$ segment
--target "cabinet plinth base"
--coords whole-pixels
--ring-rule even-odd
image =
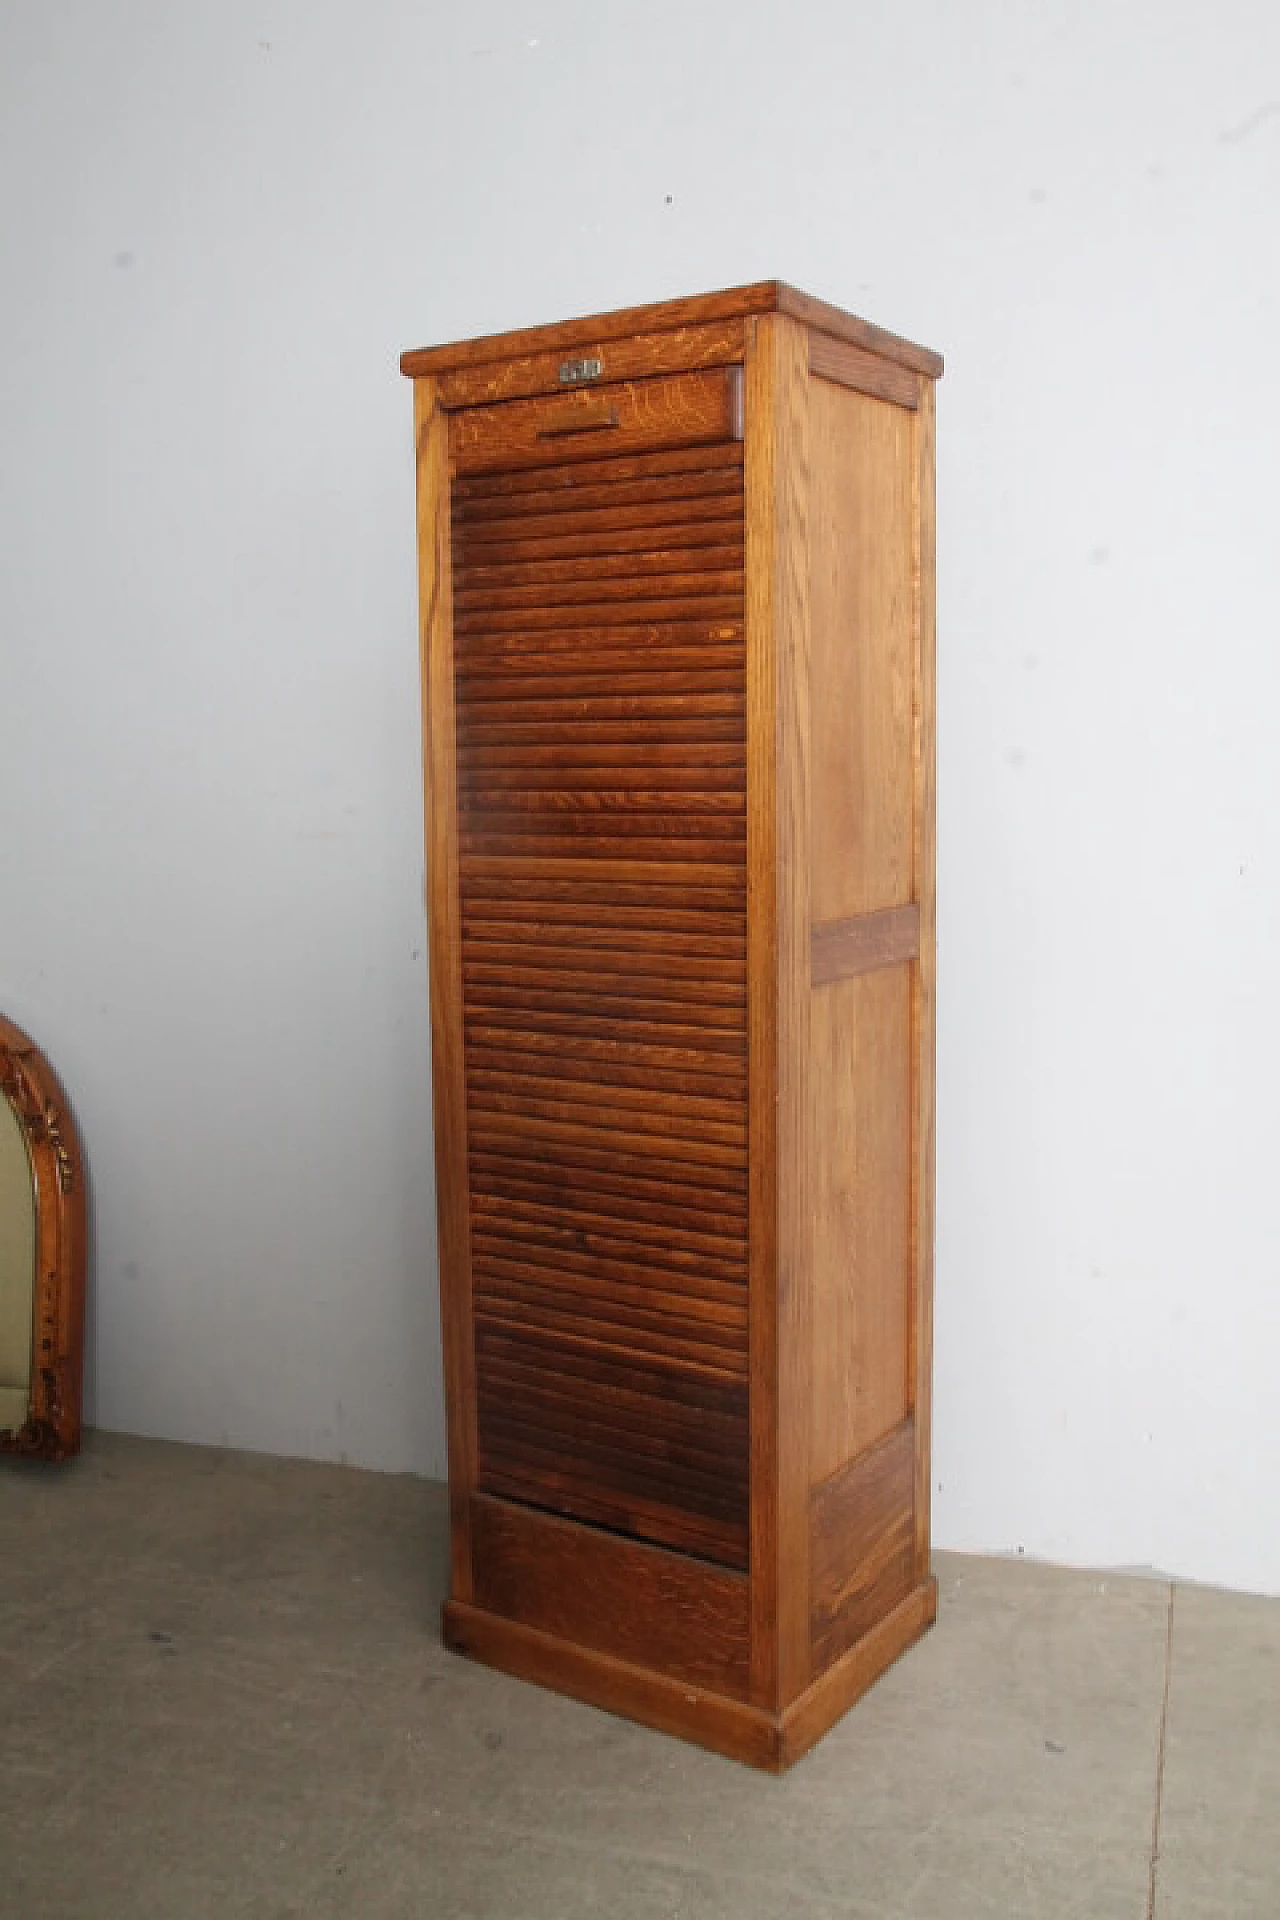
[[[907,1648],[920,1638],[937,1616],[937,1582],[930,1576],[913,1589],[899,1604],[807,1688],[782,1714],[775,1714],[628,1663],[464,1603],[449,1601],[443,1609],[444,1642],[453,1650],[512,1675],[696,1743],[725,1756],[779,1774],[804,1755]]]

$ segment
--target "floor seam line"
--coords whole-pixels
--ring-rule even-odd
[[[1171,1671],[1171,1655],[1176,1583],[1171,1580],[1167,1615],[1162,1702],[1159,1726],[1156,1765],[1155,1795],[1152,1824],[1146,1920],[1155,1920],[1155,1910],[1167,1732]]]

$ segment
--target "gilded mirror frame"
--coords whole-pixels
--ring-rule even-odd
[[[43,1053],[20,1028],[0,1014],[0,1095],[7,1100],[25,1138],[32,1175],[35,1237],[35,1258],[31,1364],[27,1418],[21,1426],[0,1430],[0,1452],[28,1454],[58,1460],[76,1454],[80,1445],[86,1255],[85,1180],[78,1134],[64,1090]]]

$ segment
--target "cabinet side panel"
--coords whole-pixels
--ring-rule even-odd
[[[468,1501],[476,1480],[477,1444],[459,904],[454,676],[452,622],[447,418],[439,407],[435,379],[415,381],[418,528],[433,1099],[442,1334],[445,1373],[451,1524],[451,1592],[454,1599],[468,1601],[473,1597]]]
[[[923,1576],[929,1569],[934,1251],[935,1135],[936,772],[935,659],[935,391],[932,381],[922,378],[919,410],[915,417],[916,454],[915,569],[916,633],[914,755],[914,892],[920,915],[920,951],[914,979],[913,1242],[912,1247],[913,1319],[908,1393],[915,1427],[915,1545],[917,1573]]]
[[[917,645],[915,412],[815,375],[810,384],[813,501],[809,537],[812,873],[813,1001],[810,1016],[807,1082],[813,1165],[811,1474],[822,1482],[883,1438],[909,1411],[914,1193],[912,1162],[915,809]]]
[[[811,382],[813,499],[809,583],[812,629],[812,909],[815,923],[837,921],[903,904],[912,897],[914,619],[912,516],[914,481],[914,415],[898,406],[817,377]]]

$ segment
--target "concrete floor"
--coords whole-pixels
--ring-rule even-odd
[[[1280,1914],[1280,1604],[1140,1579],[939,1555],[939,1624],[806,1760],[778,1781],[446,1655],[437,1628],[445,1575],[444,1490],[415,1480],[91,1434],[81,1460],[64,1470],[0,1463],[0,1914],[30,1920],[304,1920],[471,1920],[713,1920],[1074,1915],[1096,1920]]]

